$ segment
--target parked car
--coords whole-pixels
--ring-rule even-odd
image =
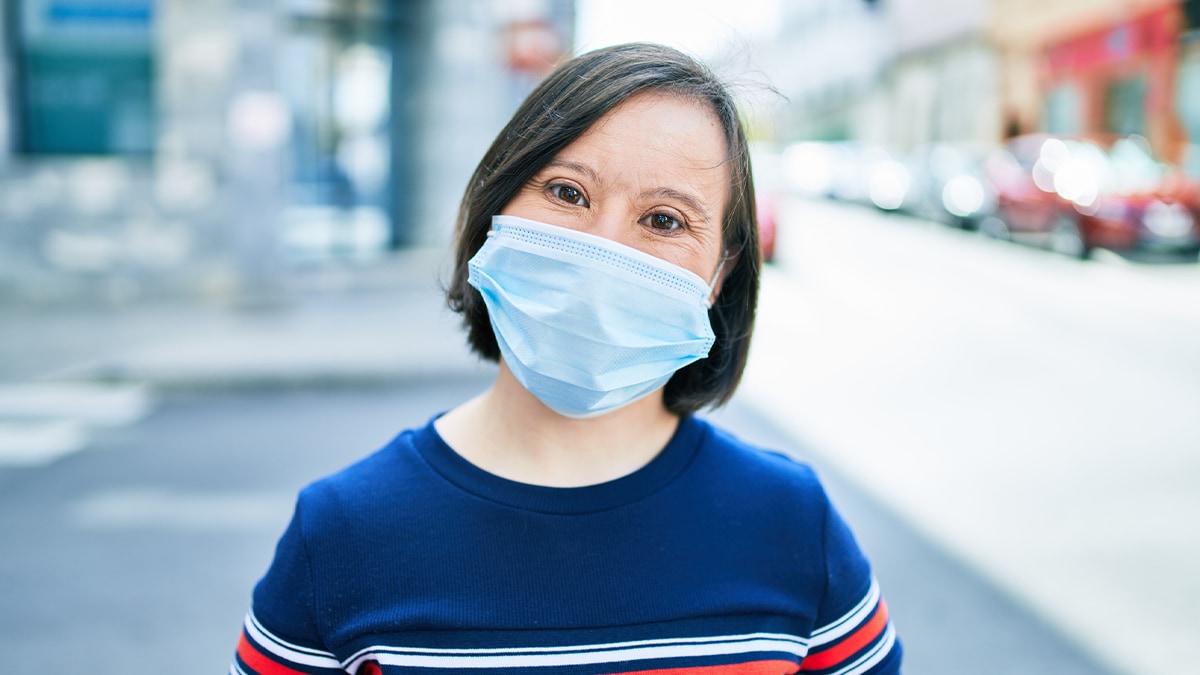
[[[786,146],[782,154],[782,170],[789,190],[798,196],[825,198],[843,202],[868,205],[878,201],[871,195],[872,177],[880,163],[890,160],[889,155],[880,148],[855,141],[803,141]],[[889,194],[883,201],[890,204],[895,193],[895,181],[886,181],[876,181],[876,192]]]
[[[777,217],[778,207],[777,199],[772,192],[759,190],[756,195],[756,215],[763,263],[772,263],[775,259],[776,242],[778,227]]]
[[[905,158],[905,163],[912,177],[909,192],[901,206],[902,210],[913,215],[969,230],[976,230],[981,220],[994,211],[995,196],[984,174],[983,165],[989,154],[996,149],[994,145],[975,143],[937,143],[922,147]]]
[[[984,163],[989,186],[996,192],[996,205],[990,217],[979,225],[985,233],[1040,245],[1066,255],[1086,259],[1097,247],[1119,252],[1151,251],[1177,253],[1193,256],[1200,250],[1200,184],[1179,170],[1156,159],[1144,138],[1137,136],[1074,137],[1036,134],[1013,138]]]
[[[782,173],[781,154],[773,145],[764,143],[752,143],[750,149],[751,162],[755,185],[756,216],[763,262],[770,263],[774,261],[778,228],[778,211],[786,189]]]

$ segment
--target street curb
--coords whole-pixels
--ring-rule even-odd
[[[381,389],[425,382],[486,382],[495,377],[495,366],[482,363],[467,363],[460,366],[436,366],[403,368],[370,372],[356,372],[345,370],[313,371],[298,373],[221,373],[208,376],[192,375],[158,375],[140,374],[135,371],[107,370],[85,371],[59,375],[53,381],[84,381],[105,384],[143,384],[160,393],[184,394],[259,393],[286,391],[319,390]]]

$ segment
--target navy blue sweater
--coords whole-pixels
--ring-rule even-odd
[[[550,488],[509,481],[474,467],[445,444],[432,425],[404,432],[377,453],[304,489],[270,568],[257,587],[231,672],[264,675],[303,673],[450,673],[599,675],[621,673],[701,674],[898,673],[901,650],[867,562],[809,466],[754,448],[695,417],[685,417],[667,447],[645,467],[616,481],[580,488]]]

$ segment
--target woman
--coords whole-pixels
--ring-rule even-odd
[[[305,489],[267,575],[257,586],[232,673],[796,673],[898,673],[901,651],[870,568],[809,467],[750,447],[692,415],[700,408],[722,404],[732,395],[745,365],[757,297],[759,263],[751,173],[741,124],[729,94],[711,72],[676,50],[633,43],[592,52],[564,64],[534,91],[491,146],[471,179],[462,204],[450,305],[463,314],[473,350],[500,363],[496,381],[486,392],[398,438],[376,454]]]

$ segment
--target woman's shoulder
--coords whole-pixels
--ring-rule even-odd
[[[740,466],[746,466],[756,470],[774,472],[804,480],[816,480],[814,468],[806,461],[779,448],[768,447],[746,440],[733,431],[711,420],[697,418],[697,422],[705,428],[704,439],[705,449],[717,459],[735,463]]]
[[[764,447],[743,439],[734,433],[710,421],[700,419],[699,423],[707,427],[700,458],[708,473],[719,477],[722,484],[774,498],[781,495],[805,496],[824,501],[826,497],[819,475],[811,464],[781,449]]]
[[[342,469],[313,481],[301,490],[298,498],[297,511],[306,520],[325,520],[332,517],[340,519],[395,506],[399,501],[418,499],[427,467],[422,460],[418,448],[423,438],[432,432],[430,424],[401,431],[382,447]]]

